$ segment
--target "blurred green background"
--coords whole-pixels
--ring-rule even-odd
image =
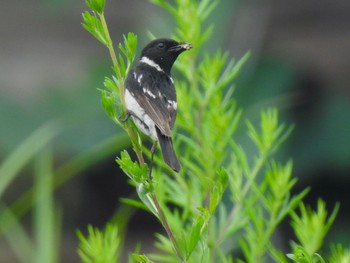
[[[221,47],[237,59],[250,49],[253,55],[239,77],[235,94],[239,105],[245,109],[245,118],[256,119],[262,107],[274,105],[280,109],[283,120],[289,124],[295,123],[296,128],[284,147],[282,159],[293,158],[295,175],[299,178],[296,191],[311,185],[312,191],[305,200],[314,206],[318,197],[325,198],[330,211],[336,201],[341,202],[341,210],[327,240],[350,243],[350,231],[350,124],[350,2],[339,0],[280,1],[222,0],[210,20],[217,25],[214,35],[206,47],[210,51]],[[109,53],[81,27],[81,13],[85,10],[84,1],[54,0],[14,0],[1,4],[0,24],[0,160],[4,160],[15,148],[39,127],[50,121],[58,121],[60,130],[50,146],[53,152],[53,169],[82,154],[88,152],[112,138],[109,146],[102,146],[104,152],[86,160],[78,170],[64,172],[73,176],[55,191],[55,201],[62,214],[62,227],[60,251],[60,262],[77,262],[75,228],[85,229],[88,223],[102,227],[110,218],[118,206],[118,198],[133,192],[127,185],[127,178],[121,174],[113,160],[127,141],[119,144],[113,137],[125,135],[108,119],[100,105],[98,88],[102,88],[103,76],[111,74]],[[106,17],[113,38],[117,44],[122,38],[122,34],[132,31],[139,35],[139,47],[148,42],[147,30],[158,36],[169,36],[173,31],[174,23],[163,10],[145,1],[137,0],[107,0]],[[0,197],[1,202],[9,206],[24,192],[32,186],[33,163],[28,162]],[[137,214],[131,221],[133,231],[128,232],[128,237],[147,238],[148,232],[143,230],[146,223],[151,230],[160,228],[151,216]],[[18,262],[6,239],[0,236],[0,262]],[[33,232],[30,213],[21,220],[29,233]],[[283,237],[288,241],[290,234],[287,230],[280,229]],[[245,137],[240,133],[239,138],[244,141]]]

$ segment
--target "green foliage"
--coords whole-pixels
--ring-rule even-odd
[[[105,77],[104,85],[106,89],[101,90],[101,102],[104,109],[108,116],[121,126],[118,113],[120,114],[124,112],[123,102],[120,97],[123,96],[124,84],[124,79],[131,66],[133,60],[135,55],[137,44],[137,38],[134,34],[130,33],[125,37],[124,35],[124,45],[119,44],[119,49],[124,56],[124,58],[120,53],[113,68],[116,76],[111,78]]]
[[[324,259],[318,254],[316,253],[312,254],[312,255],[308,253],[308,252],[304,247],[300,246],[296,246],[294,250],[294,254],[288,254],[287,256],[295,262],[300,263],[325,263]]]
[[[141,166],[138,162],[132,161],[130,156],[125,149],[122,153],[121,151],[121,157],[117,159],[117,162],[123,170],[133,182],[134,185],[140,184],[146,181],[147,181],[148,177],[147,174],[148,166],[149,165],[145,164]]]
[[[133,260],[134,260],[139,263],[150,263],[154,262],[152,261],[145,255],[142,255],[135,254],[131,255],[133,256]]]
[[[48,150],[41,152],[36,161],[35,186],[35,191],[36,195],[35,198],[34,221],[37,244],[37,252],[34,261],[38,263],[51,262],[58,262],[58,254],[57,247],[59,243],[59,233],[61,217],[59,212],[55,211],[55,207],[53,195],[53,189],[52,152]]]
[[[28,259],[34,259],[35,255],[35,249],[33,245],[31,240],[23,227],[18,219],[8,207],[1,203],[0,208],[0,213],[1,217],[0,220],[0,230],[10,245],[13,251],[17,257],[19,262],[23,263],[24,262],[28,262]]]
[[[8,184],[20,173],[18,172],[34,158],[34,186],[33,197],[25,201],[36,208],[33,211],[34,245],[32,236],[27,233],[21,223],[16,210],[13,206],[8,206],[1,202],[0,205],[0,233],[3,234],[18,258],[18,262],[58,262],[58,251],[59,235],[61,216],[56,210],[53,198],[53,190],[52,153],[48,145],[60,129],[57,123],[51,123],[41,127],[19,145],[15,151],[1,164],[0,168],[1,174],[0,187],[4,192]]]
[[[124,137],[116,138],[109,138],[88,150],[54,167],[53,162],[53,151],[49,146],[57,134],[62,131],[62,126],[56,122],[51,122],[40,127],[19,144],[2,162],[0,166],[0,184],[1,194],[4,194],[14,180],[20,180],[23,175],[28,176],[32,164],[34,165],[33,178],[33,185],[28,185],[28,189],[26,190],[10,204],[6,204],[2,199],[0,202],[0,233],[6,240],[17,257],[18,261],[22,263],[33,262],[59,262],[59,255],[61,223],[61,214],[54,201],[53,191],[90,165],[99,161],[114,152],[116,145],[121,148],[125,147],[127,143]],[[33,222],[32,231],[28,233],[22,223],[21,218],[32,209]],[[124,213],[123,218],[126,217]]]
[[[107,40],[102,32],[103,32],[103,29],[101,21],[95,16],[97,15],[92,15],[88,12],[87,11],[82,14],[84,22],[83,25],[84,28],[88,31],[97,39],[103,44],[107,46]]]
[[[261,113],[261,125],[260,132],[257,131],[249,121],[247,121],[248,129],[248,135],[258,148],[261,153],[268,153],[273,154],[284,141],[290,134],[292,130],[292,126],[285,132],[285,124],[279,125],[278,122],[278,111],[275,109],[270,109]]]
[[[124,42],[122,46],[121,42],[118,46],[119,50],[122,52],[125,57],[127,63],[125,68],[125,62],[123,57],[119,55],[118,57],[119,65],[121,65],[121,69],[120,70],[121,74],[120,75],[125,78],[126,75],[130,68],[135,57],[137,42],[138,41],[137,36],[132,33],[129,32],[126,38],[124,35]]]
[[[120,245],[121,241],[118,237],[118,230],[116,226],[111,224],[107,224],[104,231],[102,232],[96,228],[94,228],[90,225],[88,228],[88,237],[84,237],[84,236],[80,231],[76,232],[80,242],[78,250],[78,254],[84,263],[103,263],[118,262],[120,251]]]
[[[331,215],[327,221],[327,215],[326,206],[325,202],[320,199],[317,205],[317,211],[313,211],[310,207],[306,207],[303,203],[300,206],[300,217],[294,212],[291,213],[292,220],[291,224],[297,237],[299,242],[305,249],[309,254],[312,254],[319,250],[322,244],[325,237],[334,221],[339,209],[339,204],[336,205]]]
[[[152,180],[150,181],[147,173],[148,169],[148,165],[146,164],[140,165],[138,162],[132,161],[129,155],[126,151],[123,151],[120,158],[117,159],[117,162],[130,179],[132,184],[136,187],[137,192],[140,199],[147,208],[151,212],[159,218],[159,214],[150,194],[153,190]],[[145,208],[143,205],[138,203],[133,200],[124,199],[124,203],[126,201],[130,204],[135,205],[139,207]]]
[[[302,202],[300,205],[300,217],[293,210],[291,213],[292,220],[291,224],[300,244],[292,243],[294,247],[293,254],[286,255],[295,262],[302,263],[314,263],[318,262],[325,263],[324,259],[316,252],[321,248],[323,241],[339,210],[339,204],[337,204],[329,218],[327,220],[327,214],[325,202],[320,199],[319,198],[317,206],[317,211],[313,211],[310,207],[306,207]],[[338,246],[332,248],[332,255],[333,259],[338,258],[340,259],[344,257],[342,247],[338,245]],[[336,262],[343,262],[341,261],[333,261]]]
[[[59,126],[55,123],[50,123],[41,127],[27,138],[26,140],[19,145],[15,151],[11,154],[1,163],[0,168],[0,198],[2,194],[24,165],[31,158],[39,151],[57,134],[59,130]]]
[[[86,0],[85,2],[88,7],[92,10],[100,14],[102,14],[102,13],[104,9],[105,4],[105,0]]]
[[[173,38],[193,44],[194,49],[181,56],[174,65],[180,76],[175,81],[179,106],[179,111],[174,132],[174,142],[183,167],[180,173],[173,172],[164,164],[160,156],[156,156],[151,179],[147,175],[148,166],[145,164],[143,155],[150,157],[149,149],[142,148],[141,137],[136,127],[131,123],[122,124],[118,119],[125,114],[124,98],[124,79],[133,61],[138,38],[130,32],[124,39],[124,43],[118,46],[121,54],[116,56],[102,11],[96,11],[89,5],[92,10],[99,13],[95,18],[83,14],[84,27],[108,47],[113,64],[114,76],[105,78],[105,90],[101,90],[102,104],[109,117],[128,132],[138,161],[133,161],[125,150],[116,161],[130,179],[130,183],[135,186],[140,200],[123,199],[123,202],[148,210],[156,216],[165,229],[166,234],[156,234],[157,240],[155,245],[160,252],[146,255],[137,251],[129,257],[129,262],[264,262],[270,258],[278,262],[288,262],[288,258],[274,242],[272,238],[281,222],[291,214],[293,221],[292,226],[302,246],[293,245],[293,254],[288,254],[289,258],[297,262],[324,262],[321,256],[317,254],[338,210],[338,205],[328,219],[324,204],[320,200],[317,212],[313,212],[302,205],[302,200],[310,189],[306,189],[292,196],[291,191],[297,181],[292,172],[292,161],[283,162],[277,161],[275,156],[280,147],[293,130],[293,126],[287,126],[280,122],[277,109],[273,108],[262,110],[258,124],[243,119],[243,111],[238,107],[233,95],[235,78],[249,57],[249,52],[237,61],[229,58],[229,54],[220,50],[211,54],[201,48],[213,31],[213,25],[205,27],[206,22],[219,1],[199,0],[201,1],[177,0],[172,3],[162,0],[150,0],[170,12],[177,24]],[[242,145],[235,138],[236,129],[245,127],[251,144],[255,146],[255,151],[248,154]],[[93,246],[92,241],[85,238],[86,247]],[[297,216],[295,211],[299,205],[301,209],[301,217]],[[308,234],[320,231],[313,239]],[[242,259],[236,255],[237,250],[242,251]],[[96,251],[90,249],[90,259]],[[96,233],[91,232],[90,236],[94,237]]]
[[[331,255],[329,259],[329,262],[332,263],[346,263],[350,262],[350,248],[344,249],[342,245],[341,244],[331,245]]]
[[[210,1],[212,0],[192,1],[185,0],[179,1],[175,1],[177,5],[172,5],[167,2],[169,1],[161,0],[151,0],[149,1],[160,6],[167,10],[175,19],[177,24],[176,33],[177,38],[183,40],[190,40],[194,47],[199,47],[207,41],[211,34],[213,30],[213,25],[209,26],[203,32],[202,28],[203,24],[218,4],[219,2],[218,0]]]

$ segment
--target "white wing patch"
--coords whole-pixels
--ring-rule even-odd
[[[137,77],[137,81],[141,86],[141,81],[143,77],[143,75],[141,74]]]
[[[148,89],[144,88],[143,87],[143,91],[146,95],[147,94],[154,99],[157,97]]]
[[[133,116],[133,119],[135,123],[141,131],[155,140],[158,140],[154,121],[146,114],[144,110],[139,104],[129,91],[130,90],[126,89],[124,98],[126,107],[128,112]]]

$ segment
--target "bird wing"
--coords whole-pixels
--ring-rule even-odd
[[[137,71],[132,71],[129,75],[125,84],[127,89],[129,89],[138,103],[144,110],[147,115],[153,120],[163,135],[171,138],[171,131],[174,125],[176,114],[176,97],[175,88],[169,77],[164,73],[157,72],[156,74],[145,74],[137,73]]]

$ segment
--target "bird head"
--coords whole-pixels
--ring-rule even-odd
[[[145,57],[151,60],[155,63],[160,66],[163,71],[170,75],[170,71],[174,62],[181,53],[192,48],[192,45],[187,43],[180,43],[174,40],[165,38],[161,38],[152,41],[144,47],[141,53],[141,58]]]

